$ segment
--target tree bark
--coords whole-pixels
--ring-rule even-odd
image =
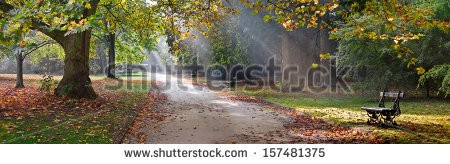
[[[116,37],[114,33],[110,33],[108,37],[109,44],[108,57],[108,64],[107,77],[110,78],[116,78],[115,73],[115,56],[116,58],[115,49],[115,39]]]
[[[64,75],[62,79],[55,90],[55,94],[61,96],[65,96],[78,99],[83,98],[88,98],[92,99],[97,97],[97,96],[91,84],[91,81],[89,77],[89,51],[90,45],[91,31],[88,30],[83,32],[69,35],[62,38],[58,38],[57,40],[63,48],[66,56],[64,62]]]
[[[22,51],[20,50],[18,50],[18,53],[16,55],[17,68],[16,73],[16,83],[15,88],[23,88],[25,87],[23,81],[23,62]]]

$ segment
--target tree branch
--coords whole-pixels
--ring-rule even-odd
[[[57,42],[51,41],[46,41],[48,42],[43,42],[39,44],[39,45],[28,51],[23,55],[22,60],[23,60],[30,54],[46,45],[48,45],[56,43]]]

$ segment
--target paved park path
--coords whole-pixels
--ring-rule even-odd
[[[288,116],[265,110],[256,104],[231,100],[226,97],[221,96],[205,87],[196,86],[189,82],[184,81],[182,86],[177,85],[179,79],[173,76],[168,80],[165,74],[155,74],[157,81],[162,82],[166,85],[160,91],[167,96],[167,101],[157,107],[158,113],[164,115],[165,119],[161,121],[147,120],[146,125],[134,132],[135,135],[129,135],[124,143],[135,143],[140,141],[144,143],[177,144],[195,144],[200,143],[204,144],[221,143],[287,143],[296,141],[295,137],[289,135],[288,131],[285,127],[293,120]]]

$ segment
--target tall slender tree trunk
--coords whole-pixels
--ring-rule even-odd
[[[115,73],[115,56],[116,58],[115,49],[115,42],[116,38],[115,33],[110,33],[108,37],[109,44],[108,57],[108,64],[107,77],[110,78],[116,78]]]
[[[108,62],[105,48],[99,40],[94,40],[95,44],[97,45],[96,47],[96,51],[98,54],[99,62],[98,60],[100,67],[100,72],[97,73],[107,74],[107,64]]]
[[[50,58],[48,52],[46,54],[46,71],[49,76],[50,74],[50,61],[51,63]]]
[[[91,81],[89,77],[89,51],[90,45],[91,31],[88,30],[83,32],[69,35],[62,38],[57,39],[63,48],[66,56],[64,62],[64,75],[62,79],[55,90],[55,94],[61,96],[67,96],[73,98],[96,98],[97,96],[91,84]]]
[[[17,68],[16,73],[16,83],[15,88],[24,88],[23,77],[23,62],[22,51],[20,50],[18,50],[18,53],[16,55]]]

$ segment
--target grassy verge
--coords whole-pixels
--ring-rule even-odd
[[[97,78],[93,78],[93,87],[100,96],[95,100],[77,100],[57,97],[51,94],[37,90],[39,79],[26,79],[27,88],[23,90],[9,89],[11,87],[6,87],[0,88],[0,91],[9,91],[7,95],[2,95],[2,98],[11,100],[7,107],[0,107],[0,143],[94,143],[98,144],[103,143],[115,143],[120,142],[122,136],[126,132],[131,121],[146,101],[150,82],[146,81],[131,81],[125,82],[121,81]],[[32,94],[36,97],[32,99],[27,99],[28,95],[20,96],[25,93]]]
[[[402,100],[400,104],[402,111],[402,115],[395,120],[401,125],[396,128],[383,128],[375,126],[370,126],[366,125],[367,117],[366,113],[359,108],[363,106],[378,106],[377,97],[358,97],[331,95],[319,95],[299,94],[289,93],[289,94],[266,90],[259,91],[245,90],[239,88],[234,92],[263,99],[282,106],[291,108],[316,117],[332,121],[336,123],[348,126],[361,128],[362,127],[369,127],[363,128],[384,139],[396,143],[450,143],[450,103],[444,100],[414,99],[408,99]],[[385,105],[392,105],[388,103]]]

